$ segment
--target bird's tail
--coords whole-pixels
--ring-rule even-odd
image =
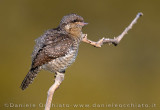
[[[30,69],[30,70],[26,76],[21,84],[20,88],[23,90],[27,88],[29,85],[30,84],[32,83],[34,79],[37,75],[38,71],[39,73],[39,68],[34,68]]]

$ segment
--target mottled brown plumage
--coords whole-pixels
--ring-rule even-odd
[[[65,16],[64,16],[61,21],[59,26],[57,28],[48,30],[42,36],[37,39],[36,40],[36,44],[34,50],[32,54],[32,63],[30,71],[28,73],[23,81],[21,85],[21,89],[23,90],[28,87],[29,84],[33,81],[37,74],[41,69],[44,69],[53,72],[57,72],[64,73],[65,69],[74,62],[77,55],[78,51],[79,44],[82,39],[82,27],[87,24],[85,23],[82,17],[76,14],[70,14]]]
[[[66,35],[60,34],[61,35],[57,36],[56,37],[52,42],[52,40],[46,43],[42,48],[42,49],[39,50],[35,58],[32,63],[32,68],[33,68],[41,66],[46,63],[52,60],[60,57],[65,56],[66,53],[68,52],[70,47],[72,46],[73,40],[72,38]]]

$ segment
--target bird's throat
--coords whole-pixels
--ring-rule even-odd
[[[72,37],[77,39],[78,37],[78,39],[81,38],[82,33],[81,29],[71,29],[69,33],[70,33]]]

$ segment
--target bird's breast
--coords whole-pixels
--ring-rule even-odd
[[[78,50],[79,44],[74,45],[71,49],[70,47],[69,51],[65,54],[65,56],[60,57],[53,60],[44,65],[43,64],[43,69],[53,72],[62,72],[63,71],[74,62],[78,53]]]

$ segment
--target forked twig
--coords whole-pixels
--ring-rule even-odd
[[[87,34],[83,34],[83,38],[82,41],[86,43],[88,43],[96,47],[100,47],[104,44],[106,43],[113,44],[116,46],[117,45],[118,45],[121,40],[124,36],[124,34],[125,36],[128,32],[133,26],[137,21],[143,14],[144,13],[138,13],[134,20],[130,23],[130,24],[119,36],[114,38],[114,39],[107,38],[103,38],[96,42],[92,41],[88,39],[87,38]]]

